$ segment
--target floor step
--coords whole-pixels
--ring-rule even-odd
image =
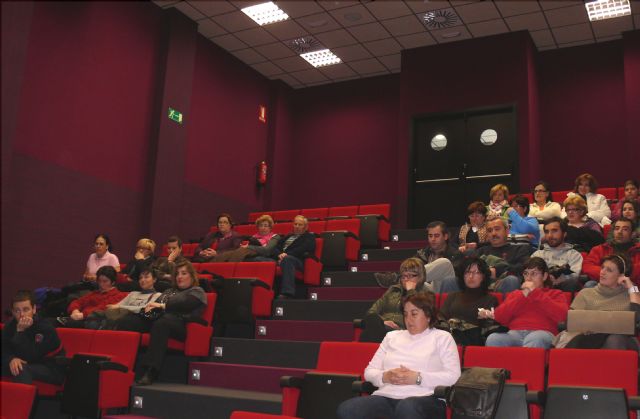
[[[131,414],[143,415],[166,419],[186,418],[193,419],[228,419],[234,410],[243,410],[266,413],[277,414],[281,412],[282,394],[245,391],[229,389],[179,384],[171,384],[155,383],[150,386],[134,386],[131,391]]]
[[[364,300],[356,301],[352,300],[338,301],[321,301],[301,300],[285,299],[283,300],[274,300],[272,315],[274,320],[297,320],[320,321],[343,321],[350,322],[355,318],[361,317],[369,308],[373,304],[374,300]]]
[[[376,300],[382,296],[387,290],[386,288],[376,287],[311,287],[308,289],[309,295],[309,299],[321,301],[328,300]]]
[[[378,261],[356,262],[349,262],[349,270],[357,272],[390,272],[397,272],[399,269],[401,263],[400,259],[396,261]]]
[[[402,261],[406,259],[415,255],[419,248],[403,248],[401,249],[370,249],[361,251],[360,258],[361,261]]]
[[[286,340],[319,342],[324,341],[353,341],[353,325],[352,320],[343,322],[321,321],[303,321],[281,320],[256,320],[256,339]],[[353,318],[361,318],[363,313]]]
[[[247,364],[280,367],[313,369],[316,365],[319,348],[319,342],[254,339],[224,338],[215,337],[212,341],[212,355],[209,359],[210,362],[229,364]]]
[[[194,362],[190,364],[190,375],[189,384],[194,386],[223,387],[229,389],[236,389],[250,391],[273,393],[277,394],[281,393],[280,383],[280,377],[287,376],[303,377],[308,369],[278,367],[270,366],[264,366],[237,364],[225,364],[210,362]]]
[[[353,272],[345,270],[343,271],[324,271],[321,275],[321,282],[323,286],[328,287],[377,287],[378,285],[375,280],[374,272]]]
[[[390,234],[390,241],[396,242],[405,241],[418,241],[425,240],[427,234],[425,228],[421,228],[419,229],[402,229],[392,230]]]
[[[384,250],[384,248],[388,248],[392,250],[395,249],[400,249],[415,248],[419,249],[424,248],[428,246],[428,241],[426,240],[403,241],[397,242],[389,241],[391,242],[382,242],[381,246]]]

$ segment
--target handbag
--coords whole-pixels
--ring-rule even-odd
[[[447,402],[451,406],[453,419],[475,418],[494,419],[497,412],[505,382],[509,375],[508,371],[504,369],[494,368],[473,367],[463,369],[461,376],[451,389],[447,398]]]
[[[144,319],[150,321],[154,321],[158,319],[163,316],[166,310],[159,308],[155,308],[146,312],[143,308],[138,314]],[[174,288],[170,288],[163,292],[158,299],[154,302],[166,304],[169,299],[179,291]]]

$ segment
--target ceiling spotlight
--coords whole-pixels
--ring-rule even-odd
[[[423,19],[427,27],[431,29],[437,29],[449,27],[454,26],[458,23],[458,17],[453,11],[444,9],[439,10],[431,11],[424,13]]]
[[[287,14],[272,2],[268,2],[240,9],[243,12],[261,26],[285,20],[289,18]]]
[[[341,59],[334,54],[328,49],[323,49],[325,50],[321,50],[300,54],[300,56],[308,62],[315,67],[321,67],[341,63]]]
[[[595,0],[593,1],[587,1],[585,5],[590,21],[595,21],[618,17],[629,15],[631,15],[630,0]]]

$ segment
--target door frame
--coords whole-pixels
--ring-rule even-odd
[[[468,114],[479,113],[490,113],[502,110],[511,110],[515,116],[513,127],[515,138],[515,144],[516,162],[513,175],[515,184],[519,187],[520,173],[520,162],[519,160],[520,140],[518,128],[518,108],[515,102],[498,105],[494,105],[470,108],[458,111],[442,111],[427,113],[419,113],[411,117],[409,130],[410,134],[408,155],[407,176],[407,214],[408,228],[413,228],[415,219],[414,208],[415,201],[413,188],[415,183],[415,178],[414,159],[415,155],[414,142],[414,137],[416,129],[417,121],[425,118],[436,119],[443,117],[447,117],[464,116]]]

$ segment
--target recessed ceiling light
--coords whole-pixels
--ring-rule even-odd
[[[322,45],[316,39],[311,36],[305,36],[307,37],[302,37],[291,40],[285,43],[290,46],[296,53],[301,54],[309,52],[313,50],[317,50],[322,49]]]
[[[341,59],[334,54],[328,49],[323,49],[325,50],[321,50],[300,54],[300,56],[308,62],[315,67],[321,67],[341,63]]]
[[[595,0],[586,2],[585,5],[590,21],[595,21],[618,17],[629,15],[631,15],[631,10],[629,0]]]
[[[289,18],[287,14],[272,2],[268,2],[240,9],[243,12],[261,26],[264,25],[285,20]]]
[[[313,28],[316,28],[321,27],[327,25],[327,20],[323,19],[318,19],[320,20],[316,20],[306,21],[306,23],[307,25]]]

